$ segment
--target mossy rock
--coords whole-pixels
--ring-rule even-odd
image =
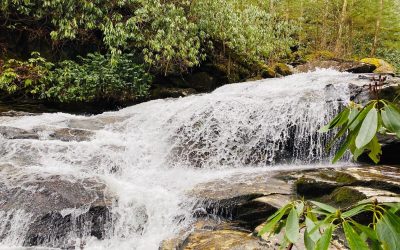
[[[341,184],[350,184],[355,182],[358,180],[353,176],[351,175],[346,173],[333,170],[328,170],[320,173],[319,172],[319,177],[321,177],[323,179],[331,181],[334,181]]]
[[[365,59],[361,59],[360,62],[374,65],[376,68],[373,73],[390,74],[394,74],[395,70],[395,69],[392,65],[385,61],[381,59],[377,58],[363,58]]]
[[[282,76],[287,76],[293,74],[293,70],[286,64],[282,63],[277,63],[273,65],[273,70],[274,70],[276,74],[278,74]]]
[[[322,50],[320,51],[316,51],[312,53],[305,56],[305,57],[307,61],[322,60],[330,60],[335,58],[335,55],[331,52],[326,50]]]
[[[334,190],[330,195],[324,198],[328,202],[340,207],[348,207],[357,203],[358,202],[367,198],[367,196],[361,192],[351,187],[339,187]]]
[[[260,67],[260,73],[263,78],[272,78],[276,77],[276,73],[274,69],[271,67],[267,65],[262,65],[258,66]]]

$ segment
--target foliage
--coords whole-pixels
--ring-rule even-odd
[[[188,67],[198,65],[201,57],[200,48],[200,37],[196,25],[190,22],[187,17],[183,6],[158,0],[98,0],[94,1],[78,0],[67,1],[33,0],[2,1],[0,8],[6,20],[12,20],[13,26],[22,29],[28,29],[29,24],[33,22],[41,23],[50,20],[51,24],[46,23],[50,30],[51,38],[55,41],[61,41],[66,39],[75,40],[81,40],[91,36],[97,31],[101,32],[104,44],[114,57],[126,50],[131,51],[138,49],[143,51],[145,61],[156,68],[166,72],[184,70]]]
[[[229,0],[201,0],[194,3],[190,14],[195,17],[199,27],[211,40],[215,46],[222,46],[222,52],[228,55],[233,54],[245,61],[252,63],[265,60],[271,58],[278,58],[288,54],[290,45],[295,41],[290,37],[294,32],[294,25],[278,18],[259,6],[250,3],[246,5],[237,1]]]
[[[0,63],[0,90],[10,94],[21,95],[26,95],[37,96],[43,94],[45,85],[48,80],[50,70],[53,66],[53,63],[47,62],[45,58],[41,57],[39,53],[33,52],[30,58],[26,61],[21,61],[14,59],[9,59],[3,64]]]
[[[66,60],[54,65],[41,57],[39,53],[35,52],[27,61],[21,61],[13,59],[8,60],[4,65],[0,65],[0,90],[10,94],[35,98],[55,100],[62,102],[87,102],[99,100],[114,101],[132,101],[140,97],[147,95],[152,79],[151,75],[147,72],[142,64],[136,62],[136,57],[132,54],[123,54],[119,56],[111,64],[111,56],[97,53],[93,54],[88,54],[87,57],[79,57],[79,63],[70,60]]]
[[[400,246],[400,216],[397,215],[400,208],[398,203],[384,203],[380,204],[375,201],[362,201],[350,209],[342,211],[329,205],[314,201],[305,202],[300,200],[294,201],[281,208],[275,214],[271,215],[257,235],[261,236],[267,233],[269,237],[280,233],[284,234],[283,241],[281,244],[282,248],[289,247],[298,242],[301,236],[300,231],[304,234],[303,240],[307,250],[319,250],[328,249],[333,240],[334,233],[339,230],[343,230],[344,235],[351,250],[386,249],[398,249]],[[354,217],[362,213],[372,213],[372,221],[367,225],[363,225],[357,222]]]
[[[126,0],[98,0],[94,1],[78,0],[65,1],[35,0],[5,0],[0,5],[0,19],[7,23],[6,29],[32,30],[31,23],[37,23],[47,31],[55,43],[60,43],[66,40],[83,40],[93,37],[100,33],[104,44],[113,57],[125,51],[141,51],[144,61],[148,64],[158,73],[180,73],[200,64],[206,57],[205,52],[213,43],[217,49],[220,43],[227,47],[233,55],[237,55],[250,62],[267,59],[272,56],[276,57],[287,53],[292,40],[290,36],[295,29],[286,22],[272,16],[260,6],[251,4],[243,5],[234,0],[223,1],[200,0],[196,1]]]
[[[400,109],[394,104],[385,100],[372,100],[363,107],[352,102],[330,122],[327,125],[320,129],[321,132],[326,132],[332,129],[338,128],[340,129],[330,144],[331,145],[336,141],[343,136],[347,137],[332,161],[335,162],[342,158],[348,148],[353,155],[355,160],[364,152],[368,150],[368,156],[376,163],[380,162],[380,157],[382,153],[380,144],[377,137],[377,133],[385,134],[389,133],[400,138]]]
[[[123,54],[118,57],[114,64],[110,64],[110,55],[105,56],[98,53],[94,54],[88,54],[85,58],[79,57],[80,63],[72,61],[63,61],[52,73],[51,80],[54,85],[49,88],[45,92],[48,98],[57,99],[62,102],[84,102],[100,100],[117,101],[131,101],[147,94],[152,78],[145,70],[143,65],[136,63],[133,54]]]

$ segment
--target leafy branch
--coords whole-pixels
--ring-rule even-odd
[[[335,233],[339,230],[343,230],[347,243],[351,250],[386,249],[400,249],[400,218],[397,214],[400,209],[399,203],[383,203],[381,204],[376,201],[364,201],[360,202],[349,210],[343,211],[329,205],[314,201],[308,201],[296,200],[279,209],[275,214],[271,215],[257,235],[271,237],[279,234],[283,234],[283,239],[280,245],[282,248],[291,249],[293,245],[299,242],[302,233],[304,244],[307,250],[327,250],[332,243],[332,239]],[[373,217],[372,222],[367,225],[360,224],[353,218],[362,213],[371,213]]]
[[[377,163],[380,161],[380,157],[382,153],[381,146],[378,139],[377,134],[391,135],[400,138],[400,109],[393,103],[381,98],[379,94],[387,78],[380,75],[378,78],[372,77],[373,84],[369,84],[369,91],[376,98],[370,101],[364,106],[352,102],[341,112],[335,117],[325,126],[320,129],[320,132],[327,132],[334,129],[339,129],[337,133],[334,137],[328,144],[327,148],[330,149],[335,142],[344,136],[345,140],[337,152],[333,160],[334,163],[341,159],[349,148],[355,161],[360,155],[367,151],[370,159]]]

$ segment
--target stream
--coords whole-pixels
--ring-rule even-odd
[[[7,249],[35,245],[54,248],[113,249],[131,249],[156,250],[162,241],[190,227],[193,220],[193,208],[197,201],[187,193],[200,183],[227,178],[234,175],[257,173],[285,169],[309,168],[328,165],[333,153],[326,152],[325,147],[331,135],[318,133],[318,129],[329,121],[351,97],[349,83],[363,83],[354,74],[342,73],[332,70],[319,70],[315,72],[298,74],[282,78],[226,85],[208,94],[194,95],[183,98],[155,100],[115,111],[89,116],[74,115],[65,113],[49,113],[25,114],[17,116],[0,116],[0,196],[0,212],[0,249]],[[68,227],[47,232],[40,229],[46,221],[54,225],[68,218]]]

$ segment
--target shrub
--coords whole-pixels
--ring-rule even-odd
[[[13,95],[18,96],[43,97],[44,92],[49,79],[50,70],[53,66],[53,63],[47,62],[45,58],[41,57],[38,52],[32,52],[31,57],[26,61],[22,61],[14,59],[10,59],[3,63],[0,62],[0,90]]]
[[[328,250],[333,240],[334,232],[342,230],[346,239],[348,247],[352,250],[385,249],[397,249],[400,244],[400,228],[399,203],[379,203],[376,201],[365,200],[360,202],[354,207],[345,211],[336,208],[329,205],[313,201],[306,202],[300,200],[292,202],[281,208],[269,218],[258,233],[259,236],[266,234],[267,237],[279,234],[284,234],[280,249],[292,249],[293,245],[303,240],[306,250],[321,249]],[[362,213],[372,213],[370,225],[365,225],[361,224],[354,219]],[[303,239],[301,239],[301,232],[305,233]]]
[[[111,55],[93,54],[88,54],[87,57],[79,57],[79,63],[69,60],[61,62],[52,74],[51,79],[53,85],[45,91],[47,98],[51,98],[63,102],[86,102],[102,100],[109,101],[132,101],[140,97],[147,95],[152,79],[151,75],[147,73],[143,65],[135,62],[135,58],[133,54],[126,54],[120,55],[111,65]]]

